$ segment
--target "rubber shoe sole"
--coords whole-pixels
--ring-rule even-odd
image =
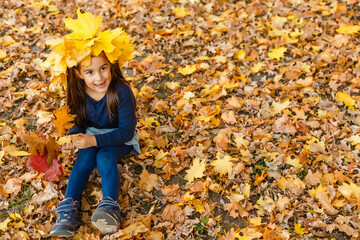
[[[50,232],[50,236],[53,237],[61,237],[59,238],[64,237],[62,238],[70,237],[74,236],[75,232],[76,231],[62,230],[54,230]]]
[[[101,209],[97,209],[94,213],[91,218],[92,223],[97,229],[101,231],[102,235],[111,234],[117,232],[119,229],[119,225],[115,218],[109,213],[106,211],[110,211],[109,210],[102,208]]]

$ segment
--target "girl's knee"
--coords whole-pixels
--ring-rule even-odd
[[[106,174],[114,170],[117,170],[117,164],[116,166],[117,161],[116,160],[116,156],[111,153],[111,152],[106,151],[102,151],[98,153],[97,158],[97,163],[96,165],[98,170],[101,175]]]

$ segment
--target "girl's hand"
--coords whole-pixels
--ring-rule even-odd
[[[96,140],[95,136],[86,134],[80,134],[76,136],[73,136],[72,138],[72,142],[75,147],[79,149],[83,149],[85,148],[97,146]]]
[[[61,146],[62,150],[71,150],[75,148],[74,144],[71,142],[70,143],[66,143]]]

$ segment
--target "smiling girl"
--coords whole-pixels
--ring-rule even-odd
[[[73,236],[77,227],[79,203],[92,171],[96,166],[101,176],[103,198],[91,218],[93,225],[99,229],[102,234],[109,234],[118,231],[120,226],[120,208],[117,202],[120,190],[120,177],[117,166],[118,161],[129,153],[139,154],[138,137],[136,130],[135,101],[131,88],[121,73],[120,65],[129,60],[133,47],[129,42],[129,38],[122,30],[116,29],[112,31],[99,32],[99,28],[102,21],[98,16],[94,16],[90,13],[82,13],[78,9],[78,20],[65,19],[65,25],[75,32],[70,34],[64,39],[56,39],[50,42],[53,52],[48,58],[48,63],[52,68],[53,76],[66,76],[67,88],[67,101],[72,114],[76,115],[74,128],[70,129],[69,134],[73,135],[71,143],[63,145],[63,149],[67,150],[77,148],[79,153],[70,175],[64,200],[59,203],[56,211],[58,215],[55,225],[52,227],[50,235],[57,237],[66,237]],[[73,26],[84,26],[77,29]],[[65,65],[65,70],[60,68]],[[113,47],[109,48],[110,43]],[[80,40],[83,45],[79,44]]]

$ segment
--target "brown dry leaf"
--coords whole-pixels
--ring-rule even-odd
[[[180,207],[172,204],[168,204],[164,209],[161,215],[161,216],[164,221],[168,221],[169,220],[173,222],[179,221],[178,220],[178,219],[182,214],[183,211],[182,210]]]
[[[324,209],[326,213],[330,215],[334,215],[338,213],[338,211],[332,206],[330,201],[326,193],[324,192],[320,192],[322,193],[319,193],[315,196],[316,198],[320,203]]]
[[[311,170],[309,170],[304,180],[305,184],[309,187],[317,185],[320,183],[323,175],[318,171],[314,173],[313,174]]]
[[[143,169],[143,171],[140,176],[139,187],[141,189],[145,191],[150,192],[155,188],[159,190],[161,185],[160,186],[159,180],[159,176],[156,174],[149,174],[147,170],[145,169]]]
[[[14,197],[17,196],[17,195],[21,190],[23,180],[16,178],[11,178],[7,180],[5,186],[4,184],[3,188],[6,192],[8,194]]]
[[[235,114],[233,111],[228,111],[230,112],[226,112],[222,114],[221,119],[226,123],[230,124],[234,124],[236,123],[236,119]]]

